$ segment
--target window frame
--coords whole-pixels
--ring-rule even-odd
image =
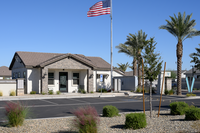
[[[54,85],[55,83],[55,73],[53,72],[48,72],[48,85],[50,85]],[[50,78],[49,75],[50,73],[53,74],[53,78]],[[51,84],[49,82],[49,80],[53,80],[53,83]]]

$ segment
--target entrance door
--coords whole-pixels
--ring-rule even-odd
[[[68,92],[68,73],[66,72],[59,72],[59,88],[60,92]]]

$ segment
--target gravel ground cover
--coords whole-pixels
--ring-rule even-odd
[[[98,132],[101,133],[154,133],[191,133],[198,132],[200,133],[200,120],[196,121],[184,121],[185,115],[179,116],[181,115],[175,115],[177,116],[170,115],[170,110],[166,110],[164,111],[160,111],[160,115],[158,119],[157,115],[158,111],[153,111],[153,118],[150,119],[149,115],[149,111],[146,111],[147,125],[147,127],[142,129],[133,130],[129,129],[124,129],[125,119],[125,114],[128,114],[126,113],[121,113],[121,115],[113,118],[100,117],[100,123],[98,128]],[[8,127],[6,123],[1,123],[0,126],[0,132],[3,133],[75,133],[79,131],[74,127],[72,121],[75,117],[68,117],[66,118],[61,118],[45,119],[29,120],[25,120],[24,125],[20,127]]]

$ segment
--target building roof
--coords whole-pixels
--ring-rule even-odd
[[[0,69],[0,76],[10,76],[11,78],[11,72],[8,67],[4,66],[1,66]]]
[[[129,72],[125,72],[125,76],[133,76],[133,71],[127,71]],[[138,76],[138,70],[136,73],[136,76]],[[141,75],[139,76],[142,76],[142,72],[140,72]]]
[[[43,67],[50,64],[68,57],[69,58],[73,58],[80,61],[81,62],[88,65],[89,66],[93,67],[94,69],[109,70],[110,70],[111,66],[110,64],[100,57],[94,57],[86,56],[79,54],[74,54],[66,53],[68,54],[56,53],[50,53],[32,52],[23,52],[19,51],[17,52],[16,52],[13,58],[9,68],[11,70],[15,60],[15,56],[18,55],[25,67]],[[119,73],[119,71],[115,70],[115,71]],[[121,72],[120,74],[122,74]]]
[[[198,70],[198,69],[194,67],[194,70],[196,74],[200,74],[200,70]],[[192,69],[191,69],[187,71],[186,70],[185,75],[188,74],[192,74]]]

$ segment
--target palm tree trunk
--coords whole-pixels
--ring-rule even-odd
[[[149,100],[150,114],[150,118],[152,118],[152,81],[150,81],[150,85],[149,94],[150,92]]]
[[[139,56],[138,60],[139,58],[138,65],[138,70],[137,68],[138,72],[138,87],[142,88],[141,87],[141,76],[140,78],[141,72],[141,66],[140,61],[141,63],[140,58]],[[140,55],[140,52],[138,52],[138,55]]]
[[[183,50],[182,41],[179,41],[177,45],[177,52],[176,50],[177,54],[177,95],[182,95],[181,88],[181,77],[182,63],[182,58]]]
[[[136,76],[137,70],[137,63],[135,58],[134,57],[133,64],[133,76]]]

